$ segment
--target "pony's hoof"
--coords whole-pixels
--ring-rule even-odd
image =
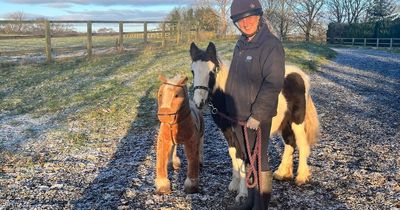
[[[228,187],[229,191],[237,191],[238,189],[239,183],[239,179],[237,178],[233,178]]]
[[[170,181],[167,179],[157,179],[155,180],[156,192],[158,194],[170,194],[171,192]]]
[[[247,193],[240,193],[235,197],[235,201],[238,203],[242,203],[246,200],[248,196]]]
[[[298,186],[304,185],[305,184],[309,182],[310,181],[310,177],[312,176],[307,176],[303,177],[297,176],[295,180],[295,184]]]
[[[282,175],[281,175],[276,172],[273,173],[273,178],[280,181],[289,181],[293,179],[293,176],[291,175],[286,175],[288,174]]]
[[[178,161],[174,161],[172,164],[173,169],[175,170],[179,170],[181,168],[181,164],[180,160],[176,160]]]
[[[186,178],[184,185],[184,192],[190,194],[199,192],[199,183],[198,179],[194,179]]]

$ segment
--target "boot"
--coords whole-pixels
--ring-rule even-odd
[[[259,187],[256,192],[254,203],[252,210],[267,210],[268,208],[271,197],[272,187],[272,172],[270,171],[262,171],[259,178],[259,183],[261,183]]]
[[[255,197],[256,197],[256,189],[254,188],[249,188],[248,191],[248,196],[246,201],[242,205],[229,207],[226,209],[231,210],[251,210],[253,206]]]

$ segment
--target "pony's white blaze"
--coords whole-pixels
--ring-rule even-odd
[[[194,75],[194,81],[193,87],[199,86],[208,87],[209,75],[209,74],[212,70],[214,68],[214,64],[210,61],[206,62],[201,61],[197,61],[192,63],[192,68]],[[208,97],[208,91],[204,89],[197,89],[194,91],[193,102],[194,100],[196,106],[198,107],[202,107]]]

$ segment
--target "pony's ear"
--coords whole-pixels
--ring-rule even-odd
[[[185,76],[181,78],[177,84],[180,85],[185,85],[188,80],[188,78],[189,77]]]
[[[164,83],[168,82],[167,81],[167,78],[163,75],[159,75],[159,80],[163,82]]]
[[[192,61],[194,61],[196,57],[197,53],[199,50],[199,49],[194,42],[192,42],[190,48],[190,53]]]
[[[217,66],[219,66],[219,62],[217,56],[216,48],[213,42],[209,42],[209,44],[206,50],[206,52],[212,62]]]
[[[213,42],[209,42],[209,44],[206,50],[206,52],[211,58],[215,58],[217,57],[216,54],[216,48]]]

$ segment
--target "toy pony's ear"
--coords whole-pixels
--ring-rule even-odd
[[[159,75],[159,80],[163,82],[164,83],[168,82],[167,81],[167,78],[163,75]]]
[[[183,77],[179,80],[178,85],[183,85],[181,86],[186,85],[187,80],[188,82],[188,77],[186,76]]]
[[[199,49],[194,42],[192,42],[190,48],[190,53],[192,61],[195,61],[197,53],[198,53]]]

